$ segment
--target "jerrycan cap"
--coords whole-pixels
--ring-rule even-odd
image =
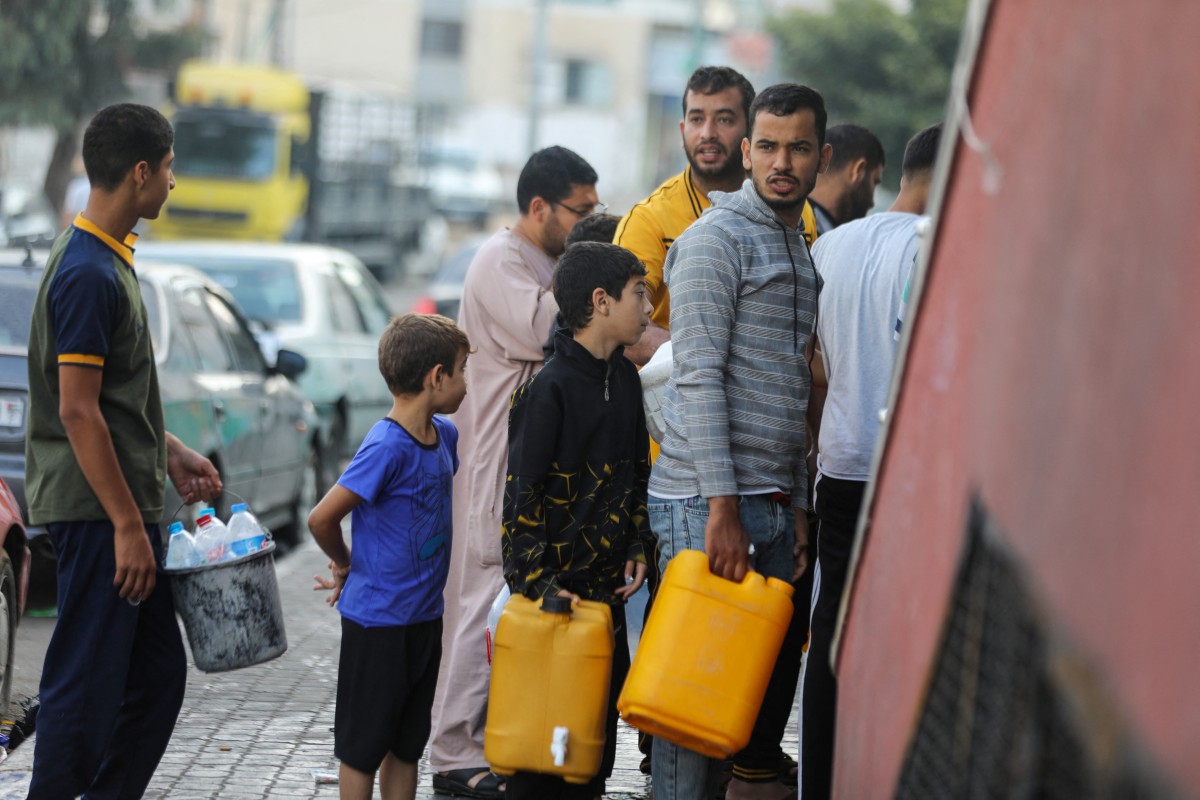
[[[572,611],[572,602],[570,598],[555,596],[544,596],[540,608],[542,612],[558,614],[570,614]]]

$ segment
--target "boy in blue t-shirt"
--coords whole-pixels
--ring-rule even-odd
[[[335,754],[340,760],[340,798],[371,798],[377,770],[383,797],[415,798],[418,761],[429,738],[432,706],[441,656],[443,597],[450,561],[452,478],[458,467],[456,427],[442,415],[456,412],[466,393],[465,365],[471,347],[466,334],[444,316],[408,314],[395,318],[380,337],[379,368],[395,400],[389,415],[371,428],[345,472],[309,515],[308,524],[319,546],[331,559],[332,578],[316,577],[316,589],[332,590],[328,602],[337,605],[343,619],[335,719]],[[340,523],[351,513],[352,550],[344,540]]]

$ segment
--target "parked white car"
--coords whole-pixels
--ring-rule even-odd
[[[138,245],[138,261],[180,263],[200,269],[233,295],[247,317],[264,327],[259,336],[270,359],[270,341],[305,356],[308,366],[297,382],[315,407],[323,429],[320,484],[323,491],[336,479],[339,459],[352,455],[370,427],[389,412],[393,400],[378,370],[378,340],[392,315],[378,283],[359,260],[346,251],[320,245],[247,243],[200,241],[192,242],[149,242]]]

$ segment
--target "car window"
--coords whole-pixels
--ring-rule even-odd
[[[180,294],[180,311],[183,322],[195,346],[203,372],[228,372],[233,370],[233,358],[206,302],[207,291],[200,287],[189,287]]]
[[[179,315],[166,312],[160,305],[164,300],[154,286],[146,280],[138,280],[147,313],[147,324],[150,330],[153,348],[164,372],[183,373],[194,373],[197,369],[196,359],[191,349],[190,339],[178,319]],[[168,307],[171,301],[169,295],[164,301]]]
[[[17,274],[10,277],[6,275],[0,278],[0,347],[10,347],[27,348],[29,333],[33,308],[36,298],[37,280]]]
[[[368,331],[375,334],[382,333],[391,318],[391,314],[384,300],[379,294],[374,284],[365,279],[360,269],[348,264],[338,263],[336,267],[336,272],[351,294],[366,325]]]
[[[265,363],[255,339],[243,325],[235,313],[225,300],[207,291],[205,297],[208,307],[230,346],[238,371],[261,373],[265,370]]]
[[[301,320],[303,311],[302,297],[296,264],[290,260],[278,258],[228,258],[199,255],[193,256],[184,252],[146,258],[184,264],[203,271],[232,295],[248,318],[272,324],[282,322],[296,322]]]
[[[143,280],[139,280],[139,289],[146,309],[147,323],[150,332],[153,348],[156,353],[161,355],[161,348],[163,347],[161,325],[161,314],[158,294],[154,286]]]
[[[328,300],[332,327],[335,331],[344,332],[364,333],[368,330],[358,307],[347,288],[337,276],[327,273],[321,276],[322,283]]]

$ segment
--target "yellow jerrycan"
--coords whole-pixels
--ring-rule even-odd
[[[605,603],[585,601],[574,604],[567,598],[545,597],[540,603],[515,594],[504,607],[496,630],[484,747],[485,758],[496,773],[508,776],[518,771],[557,775],[570,783],[585,784],[598,773],[603,755],[613,648],[613,628],[610,608]]]
[[[668,564],[617,705],[626,722],[644,732],[714,758],[725,758],[742,749],[748,742],[793,611],[791,583],[751,572],[739,584],[712,575],[706,553],[690,549],[676,555]]]

